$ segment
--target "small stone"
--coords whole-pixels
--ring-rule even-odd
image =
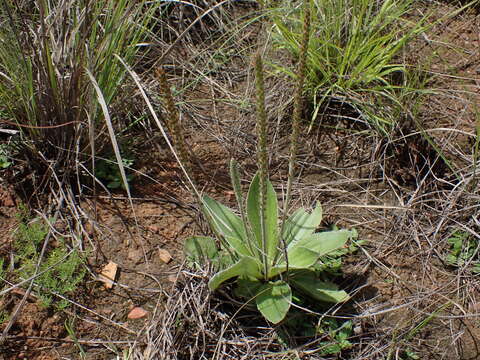
[[[171,255],[167,250],[163,249],[158,249],[159,256],[162,262],[165,262],[163,263],[167,264],[172,260],[172,256]]]
[[[15,202],[12,196],[10,196],[12,195],[7,193],[3,199],[2,198],[3,206],[8,207],[13,207],[15,206]]]
[[[113,286],[115,279],[118,267],[118,265],[111,261],[106,265],[104,266],[99,276],[98,275],[98,280],[103,282],[106,289],[111,289]]]
[[[360,325],[356,325],[353,329],[354,334],[357,335],[361,335],[363,332],[362,326]]]
[[[143,255],[142,249],[138,248],[137,249],[133,248],[130,248],[128,252],[128,258],[133,261],[136,262],[137,262],[142,259]]]
[[[148,313],[147,311],[140,307],[134,307],[129,313],[127,316],[127,318],[132,320],[139,319],[145,317]]]

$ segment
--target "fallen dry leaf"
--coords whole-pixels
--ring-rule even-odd
[[[159,256],[162,261],[166,264],[167,264],[172,260],[172,256],[171,255],[167,250],[163,249],[158,249]]]
[[[106,265],[104,266],[99,276],[98,275],[98,280],[103,282],[105,288],[110,289],[113,287],[113,283],[115,279],[118,267],[118,265],[111,261]]]
[[[145,317],[148,313],[147,311],[140,307],[136,307],[132,309],[127,316],[128,319],[139,319]]]

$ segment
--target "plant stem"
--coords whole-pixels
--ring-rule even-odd
[[[260,214],[262,249],[262,260],[264,268],[265,281],[268,279],[269,271],[269,267],[267,253],[266,224],[266,210],[265,212],[267,193],[268,169],[267,138],[267,120],[265,108],[265,97],[263,71],[263,65],[261,55],[257,54],[255,58],[256,90],[257,122],[256,128],[258,140],[257,147],[257,158],[259,163],[260,181]]]
[[[165,72],[163,68],[159,67],[156,72],[159,80],[161,90],[163,93],[165,101],[164,102],[167,114],[166,120],[168,129],[173,139],[174,145],[178,152],[181,161],[186,173],[190,175],[194,175],[191,171],[191,163],[185,140],[184,133],[180,123],[179,115],[174,102],[170,87],[167,81]]]
[[[308,52],[308,46],[310,34],[310,0],[304,0],[304,17],[302,41],[300,47],[298,68],[297,69],[297,81],[294,99],[294,107],[292,123],[292,131],[290,141],[290,148],[289,163],[286,195],[281,230],[282,228],[281,234],[283,234],[283,230],[291,199],[291,191],[294,175],[295,165],[298,148],[299,125],[302,113],[303,101],[302,102],[306,64]]]

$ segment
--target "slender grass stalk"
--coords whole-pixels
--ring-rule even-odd
[[[160,84],[160,88],[164,96],[164,103],[167,114],[167,118],[166,120],[168,129],[174,141],[174,145],[179,153],[179,157],[188,174],[193,175],[192,170],[190,157],[187,148],[184,135],[184,132],[181,125],[178,112],[169,86],[167,81],[165,72],[163,68],[159,67],[156,72]]]
[[[291,192],[294,175],[296,158],[298,149],[298,143],[299,129],[303,105],[303,94],[308,47],[310,35],[310,0],[304,0],[304,20],[302,40],[300,46],[299,61],[297,71],[297,80],[294,98],[294,106],[292,124],[292,129],[290,141],[290,149],[287,185],[282,224],[282,234],[284,227],[285,221],[289,208],[291,200]]]
[[[265,108],[265,96],[263,70],[263,62],[260,54],[258,53],[255,57],[256,91],[257,121],[256,128],[258,140],[257,141],[257,157],[259,165],[260,193],[260,215],[262,243],[261,248],[264,268],[265,280],[268,280],[269,266],[267,258],[266,227],[266,216],[265,212],[267,192],[268,168],[267,132],[267,118]]]
[[[120,152],[120,148],[116,138],[110,114],[108,110],[107,104],[98,83],[91,72],[87,70],[86,72],[90,79],[93,85],[98,98],[98,102],[100,105],[103,113],[105,117],[105,123],[107,126],[108,131],[114,152],[118,165],[121,177],[127,193],[130,203],[132,210],[135,216],[133,203],[131,198],[130,187],[128,183],[126,173],[123,164],[122,157]]]

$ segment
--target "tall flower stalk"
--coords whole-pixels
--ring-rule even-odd
[[[298,149],[298,145],[299,127],[302,114],[303,102],[303,92],[305,77],[305,73],[308,51],[308,46],[310,35],[310,0],[304,0],[304,16],[302,41],[300,47],[299,59],[297,71],[297,80],[294,98],[294,107],[292,123],[292,130],[290,140],[290,148],[288,172],[286,195],[284,206],[284,211],[282,223],[282,229],[284,228],[286,216],[289,209],[291,197],[291,192],[295,169],[295,165]]]
[[[169,86],[167,81],[165,72],[163,68],[159,67],[156,72],[160,84],[160,88],[164,96],[164,105],[167,113],[166,120],[167,126],[173,140],[174,145],[178,153],[181,163],[180,165],[187,176],[191,176],[193,174],[191,171],[191,160],[188,152],[183,130],[181,126],[179,115]],[[188,182],[189,187],[194,186],[193,183]],[[192,192],[196,194],[196,190]]]
[[[263,63],[260,53],[255,56],[256,91],[257,119],[256,129],[257,133],[257,158],[259,165],[260,197],[260,220],[262,236],[262,241],[261,248],[265,273],[267,275],[269,271],[267,257],[266,230],[266,219],[265,212],[267,192],[268,170],[267,132],[267,118],[265,108],[265,96],[263,72]]]

